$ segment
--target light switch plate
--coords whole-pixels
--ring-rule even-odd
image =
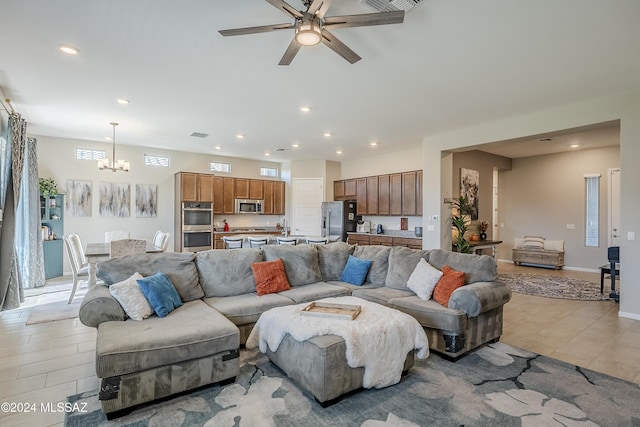
[[[636,236],[635,237],[635,232],[629,231],[627,234],[627,240],[631,241],[635,240]]]

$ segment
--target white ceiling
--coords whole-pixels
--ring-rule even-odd
[[[277,65],[293,34],[290,30],[226,38],[216,32],[220,29],[290,22],[288,18],[264,0],[120,0],[98,1],[74,0],[3,0],[0,9],[0,88],[29,122],[29,133],[102,142],[112,132],[109,122],[118,121],[117,143],[259,159],[270,151],[269,160],[325,159],[338,161],[420,145],[424,136],[611,93],[640,89],[640,0],[428,0],[406,16],[404,24],[334,30],[334,34],[364,59],[352,65],[323,45],[302,49],[289,67]],[[357,0],[336,0],[326,16],[373,12]],[[58,44],[72,44],[81,50],[77,57],[65,56],[56,49]],[[495,153],[514,157],[506,144],[498,144]],[[118,96],[132,100],[126,107],[115,103]],[[210,134],[204,139],[189,137],[193,131]],[[309,114],[298,111],[303,104],[313,107]],[[300,0],[289,0],[294,7],[304,9]],[[242,141],[234,136],[239,133],[247,135]]]

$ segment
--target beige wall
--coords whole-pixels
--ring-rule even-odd
[[[51,177],[57,182],[59,191],[65,191],[66,180],[78,180],[91,181],[93,190],[91,217],[76,217],[66,214],[64,228],[66,233],[78,232],[84,243],[104,240],[104,232],[108,230],[129,230],[132,237],[150,239],[156,230],[160,229],[172,232],[168,249],[173,249],[174,207],[174,173],[181,171],[210,173],[209,166],[210,161],[231,162],[231,176],[265,179],[260,176],[260,166],[281,168],[281,164],[274,162],[267,162],[166,150],[148,149],[134,146],[116,145],[116,156],[131,161],[131,169],[129,173],[97,170],[97,161],[75,160],[75,147],[110,150],[110,144],[41,136],[35,136],[38,140],[38,166],[39,176],[46,178]],[[126,218],[101,217],[98,210],[98,187],[100,182],[130,183],[132,204],[130,217]],[[158,216],[154,218],[135,218],[135,184],[158,184]],[[259,216],[249,215],[228,215],[224,217],[233,226],[258,225],[274,225],[281,217],[266,215]],[[143,166],[143,154],[168,155],[170,158],[170,168]],[[71,271],[65,255],[64,271]],[[216,217],[215,222],[221,222],[223,217]]]
[[[565,264],[569,267],[589,269],[596,269],[606,261],[608,200],[607,173],[608,168],[617,168],[620,164],[620,147],[605,148],[515,159],[511,170],[501,172],[499,178],[499,201],[500,223],[504,225],[500,230],[500,238],[505,242],[498,248],[498,257],[510,260],[514,237],[529,235],[543,236],[548,239],[565,241]],[[585,247],[585,174],[601,174],[599,214],[600,216],[600,248]]]
[[[621,193],[621,230],[623,238],[621,245],[621,260],[624,267],[621,271],[621,280],[623,288],[620,303],[620,315],[640,320],[640,264],[632,261],[640,258],[640,235],[638,228],[637,213],[640,209],[640,200],[637,196],[637,187],[640,182],[640,168],[636,167],[640,154],[640,90],[630,93],[605,96],[495,121],[442,134],[425,137],[423,141],[423,164],[425,188],[424,199],[424,211],[429,212],[439,209],[445,215],[440,185],[442,153],[452,149],[474,146],[480,144],[530,136],[616,120],[620,120],[621,130],[620,139]],[[426,232],[423,238],[424,247],[444,247],[446,233],[441,231]],[[628,233],[637,233],[636,240],[628,240]],[[425,231],[427,223],[425,218]]]

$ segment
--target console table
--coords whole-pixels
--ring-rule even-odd
[[[497,246],[504,241],[498,240],[481,240],[477,241],[470,241],[468,242],[472,249],[475,254],[478,251],[487,248],[491,248],[492,252],[492,257],[495,258],[496,256],[496,252]]]

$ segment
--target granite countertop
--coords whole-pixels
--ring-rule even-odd
[[[363,235],[378,236],[409,238],[419,239],[422,240],[422,237],[417,237],[413,231],[401,230],[385,230],[383,234],[378,234],[374,232],[372,233],[368,233],[348,232],[347,234]]]
[[[279,233],[275,226],[271,227],[272,226],[257,226],[255,227],[231,227],[229,231],[218,230],[214,230],[214,234],[237,234],[258,233]]]

